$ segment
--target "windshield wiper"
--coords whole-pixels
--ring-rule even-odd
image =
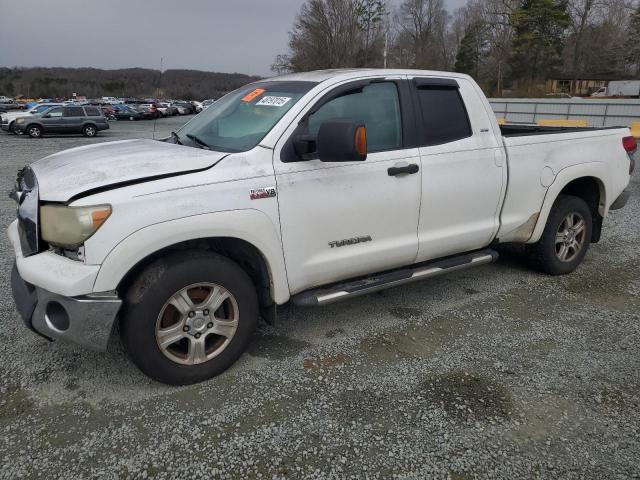
[[[210,150],[210,146],[195,135],[191,134],[187,134],[185,135],[201,148],[204,148]]]
[[[176,132],[172,131],[171,130],[170,136],[171,134],[171,139],[175,141],[173,142],[180,145],[182,145],[180,138]]]

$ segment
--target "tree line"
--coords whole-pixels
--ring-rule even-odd
[[[500,96],[505,93],[533,95],[544,93],[544,81],[556,74],[575,79],[604,75],[621,78],[640,78],[640,6],[632,0],[471,0],[452,14],[445,9],[444,0],[403,0],[396,5],[387,0],[307,0],[301,7],[289,35],[289,52],[277,56],[272,66],[273,72],[280,73],[330,68],[361,67],[390,67],[441,70],[452,70],[473,75],[488,94]]]
[[[157,70],[137,68],[110,70],[90,68],[36,68],[0,68],[0,95],[16,96],[21,95],[34,98],[42,98],[71,97],[73,93],[91,98],[106,96],[125,97],[142,97],[188,99],[218,98],[224,94],[241,86],[259,79],[258,77],[235,73],[223,73],[192,70],[167,70],[163,72]]]

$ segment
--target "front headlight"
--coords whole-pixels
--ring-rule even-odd
[[[41,230],[42,239],[53,245],[65,247],[77,247],[83,243],[100,228],[110,215],[112,210],[110,205],[102,205],[83,207],[74,207],[55,205],[44,205],[40,207]]]
[[[25,119],[23,118],[18,118],[17,120],[16,118],[16,123],[18,124],[22,124],[25,123]]]

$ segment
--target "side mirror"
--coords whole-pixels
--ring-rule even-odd
[[[367,149],[366,130],[363,123],[350,120],[338,119],[325,121],[321,124],[316,139],[316,149],[319,159],[323,162],[331,162],[364,161],[367,157]]]
[[[42,117],[45,118],[51,118],[51,115],[50,114],[46,114]]]

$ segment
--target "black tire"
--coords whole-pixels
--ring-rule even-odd
[[[120,324],[122,340],[131,358],[143,373],[160,382],[173,385],[185,385],[199,382],[221,374],[237,360],[248,346],[257,324],[259,312],[256,290],[250,278],[242,268],[227,258],[214,253],[194,251],[176,253],[153,262],[134,280],[126,293]],[[160,347],[156,337],[157,326],[162,326],[160,314],[167,310],[169,300],[181,290],[199,283],[215,284],[224,288],[233,298],[236,311],[237,325],[235,332],[223,349],[212,358],[199,364],[185,365],[173,360]],[[187,335],[195,336],[194,331],[184,333],[179,341],[189,343],[197,341]],[[190,319],[184,316],[174,325],[183,325]],[[212,337],[217,342],[217,336],[206,333],[203,342]],[[180,347],[181,343],[171,344]]]
[[[88,124],[82,127],[82,134],[86,137],[94,137],[97,135],[98,131],[95,125],[91,124]]]
[[[33,125],[28,125],[25,130],[26,133],[32,138],[41,138],[43,133],[43,129],[39,125],[31,124]]]
[[[17,133],[15,131],[15,122],[11,122],[10,126],[9,124],[8,132],[13,134]]]
[[[553,275],[559,275],[571,273],[578,267],[584,258],[589,247],[592,233],[592,213],[586,202],[581,198],[569,195],[560,195],[556,200],[551,210],[543,233],[539,241],[535,244],[527,246],[527,252],[531,266],[540,271]],[[574,224],[578,224],[580,218],[584,223],[584,228],[577,236],[574,231],[578,228],[567,228],[566,219],[572,214]],[[579,247],[566,247],[574,239]],[[560,237],[565,237],[566,241],[560,241]],[[564,253],[565,259],[561,259]]]

